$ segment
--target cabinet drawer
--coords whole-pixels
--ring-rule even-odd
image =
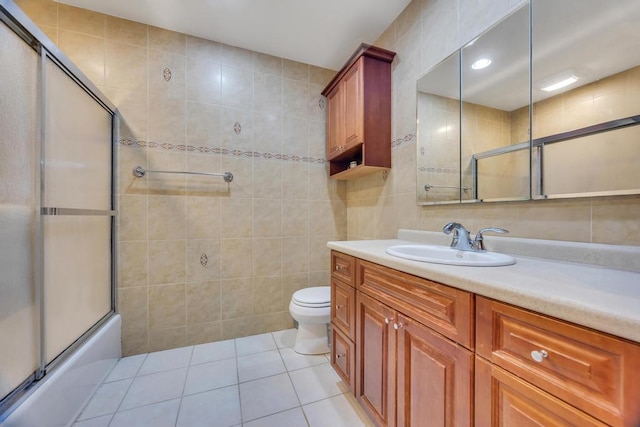
[[[474,314],[474,298],[473,294],[444,285],[361,260],[357,260],[356,267],[356,283],[357,289],[369,295],[470,349],[474,349]]]
[[[341,280],[345,283],[351,286],[355,286],[355,258],[351,256],[340,253],[341,252],[331,251],[331,272],[332,276]]]
[[[512,427],[529,426],[552,427],[577,426],[584,427],[604,427],[604,424],[581,411],[552,396],[480,358],[476,356],[475,409],[475,426],[497,426]]]
[[[477,316],[477,353],[483,357],[591,415],[609,424],[619,426],[637,426],[640,422],[640,382],[637,377],[640,370],[640,346],[608,335],[484,298],[478,297],[476,302]]]
[[[351,393],[355,394],[355,346],[353,342],[343,335],[340,331],[335,328],[332,328],[332,339],[331,360],[331,364],[333,367],[350,389]]]
[[[342,283],[342,282],[332,277],[331,298],[331,315],[332,323],[337,327],[351,340],[355,340],[355,289]]]

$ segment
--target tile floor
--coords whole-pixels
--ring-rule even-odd
[[[171,426],[188,427],[209,426],[278,427],[353,427],[370,425],[343,383],[330,366],[328,355],[306,356],[295,353],[292,348],[295,333],[294,329],[128,357],[120,360],[94,394],[75,422],[74,427],[158,427]]]

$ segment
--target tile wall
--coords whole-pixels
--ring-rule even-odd
[[[376,43],[397,53],[393,66],[392,170],[343,184],[327,180],[324,165],[324,115],[319,94],[333,72],[59,4],[49,0],[17,0],[18,4],[122,110],[124,120],[119,147],[120,257],[119,309],[124,319],[124,354],[133,354],[281,329],[292,325],[286,307],[292,291],[305,286],[328,283],[328,239],[394,238],[398,228],[438,230],[448,221],[458,220],[472,230],[491,225],[509,229],[512,236],[618,244],[640,245],[640,196],[547,201],[422,207],[416,206],[416,78],[513,10],[522,0],[413,0]],[[130,171],[136,164],[158,169],[183,168],[193,171],[232,171],[236,179],[228,186],[218,179],[175,175],[151,175],[142,179],[133,178]]]
[[[119,260],[118,308],[123,318],[123,354],[129,355],[279,330],[293,326],[287,308],[292,293],[299,288],[329,284],[329,253],[325,242],[346,238],[346,184],[328,180],[324,162],[325,110],[320,92],[336,72],[68,6],[48,0],[20,0],[16,2],[121,111],[122,119],[118,144]],[[235,179],[227,185],[221,178],[186,175],[149,174],[144,178],[133,177],[132,169],[139,165],[149,169],[215,172],[231,171]]]
[[[618,244],[640,245],[640,197],[636,196],[500,203],[481,205],[458,205],[421,207],[416,205],[416,80],[432,67],[505,16],[524,2],[517,0],[414,0],[388,28],[375,44],[398,53],[393,64],[392,170],[387,174],[377,174],[347,183],[347,226],[349,239],[390,238],[396,236],[398,228],[429,230],[440,230],[448,221],[457,220],[473,231],[486,226],[499,226],[509,229],[512,236],[547,239]]]

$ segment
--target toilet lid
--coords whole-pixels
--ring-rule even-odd
[[[317,287],[312,287],[299,290],[294,293],[292,298],[295,304],[307,307],[326,307],[330,305],[330,298],[331,294],[329,286],[321,286]]]

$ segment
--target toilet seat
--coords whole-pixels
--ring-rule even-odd
[[[312,308],[322,308],[330,306],[330,287],[326,286],[319,287],[312,287],[299,290],[294,293],[292,297],[292,303],[298,306]]]

